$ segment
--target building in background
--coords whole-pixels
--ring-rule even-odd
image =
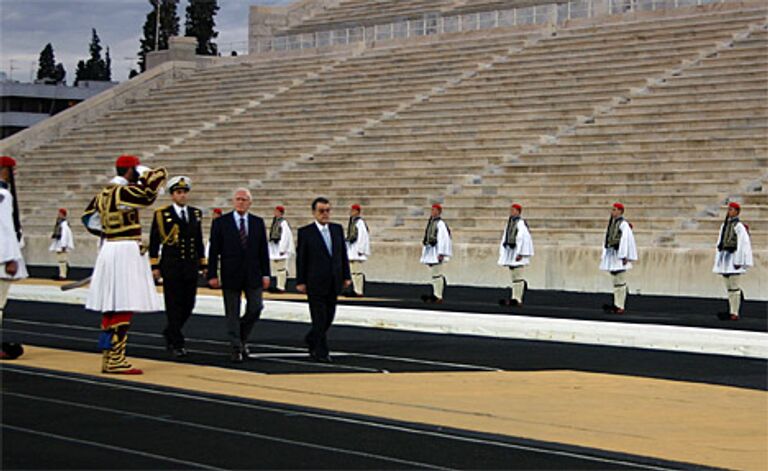
[[[60,84],[56,85],[41,83],[24,83],[8,80],[6,73],[0,73],[0,140],[33,125],[113,86],[118,82],[86,81],[80,82],[77,87]]]

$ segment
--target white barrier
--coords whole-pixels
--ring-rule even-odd
[[[439,334],[466,335],[506,339],[559,342],[731,356],[768,359],[768,333],[648,324],[640,324],[547,318],[537,317],[389,308],[339,304],[334,325],[398,330]],[[9,297],[16,300],[71,304],[84,304],[88,290],[82,288],[62,293],[57,286],[13,284]],[[268,320],[294,322],[310,322],[306,303],[266,300],[262,318]],[[223,302],[220,296],[199,295],[194,314],[223,316]]]

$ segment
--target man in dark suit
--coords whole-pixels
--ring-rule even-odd
[[[320,197],[312,202],[312,211],[316,221],[299,229],[298,233],[297,264],[297,291],[307,294],[312,322],[311,329],[305,338],[311,359],[321,362],[331,362],[327,340],[327,332],[333,322],[338,295],[351,284],[350,270],[342,225],[329,222],[331,207],[328,199]]]
[[[235,190],[233,198],[234,211],[223,215],[214,221],[211,229],[208,270],[209,285],[215,289],[221,288],[223,293],[228,334],[232,348],[231,360],[238,363],[248,356],[247,342],[250,334],[263,309],[262,294],[270,285],[270,267],[265,226],[261,218],[248,213],[252,199],[250,191],[244,188]],[[240,317],[240,303],[243,292],[247,300],[245,316]]]

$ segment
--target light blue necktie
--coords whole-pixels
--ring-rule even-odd
[[[329,231],[328,226],[324,226],[321,232],[327,249],[328,253],[332,255],[332,247],[330,235]]]

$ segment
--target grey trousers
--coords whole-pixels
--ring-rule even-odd
[[[263,307],[263,291],[261,287],[258,288],[247,288],[243,290],[227,289],[223,289],[223,294],[225,309],[225,313],[227,324],[227,332],[230,343],[234,349],[241,349],[247,341],[254,326],[260,317]],[[246,306],[245,313],[241,318],[241,296],[244,292],[246,299]]]

